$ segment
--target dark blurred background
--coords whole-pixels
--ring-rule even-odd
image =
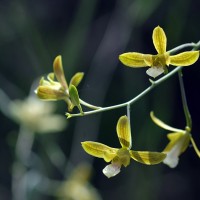
[[[0,0],[0,88],[11,100],[24,99],[35,89],[40,77],[52,71],[52,65],[54,58],[58,55],[62,55],[65,73],[68,80],[78,71],[85,72],[85,77],[79,87],[79,94],[82,99],[95,105],[106,106],[118,104],[129,100],[137,95],[150,85],[148,76],[146,74],[146,68],[134,69],[123,66],[118,59],[120,53],[134,51],[156,54],[152,41],[152,31],[158,24],[165,30],[168,40],[167,49],[169,50],[181,44],[200,41],[199,15],[200,2],[196,0],[109,0],[59,0],[55,1],[21,0]],[[113,147],[119,147],[116,131],[116,125],[118,118],[126,113],[126,108],[120,109],[83,117],[66,120],[67,127],[58,133],[46,134],[36,134],[31,148],[33,153],[42,160],[42,167],[36,163],[24,167],[25,173],[36,171],[56,183],[56,188],[61,183],[69,178],[69,174],[82,162],[86,162],[92,166],[92,174],[89,181],[91,185],[96,188],[99,195],[104,200],[113,199],[122,200],[187,200],[200,199],[199,191],[200,187],[200,161],[191,147],[180,157],[180,163],[174,170],[162,164],[155,166],[146,166],[132,161],[130,166],[122,169],[120,174],[113,178],[108,179],[101,173],[106,164],[102,159],[94,159],[85,153],[80,145],[81,141],[92,140],[100,142]],[[177,128],[184,129],[185,125],[185,120],[181,101],[179,84],[177,75],[174,75],[151,92],[131,106],[131,119],[133,146],[133,150],[142,150],[161,151],[167,143],[166,132],[153,124],[149,116],[150,111],[154,110],[155,114],[165,122]],[[18,200],[13,193],[13,166],[16,161],[16,144],[20,125],[9,118],[5,111],[0,113],[1,125],[0,154],[0,200],[8,200],[13,199]],[[199,107],[200,97],[199,93],[200,87],[199,83],[200,77],[199,62],[183,70],[185,88],[189,107],[193,121],[193,137],[200,148]],[[58,197],[48,190],[56,189],[50,184],[43,190],[43,181],[35,181],[36,176],[32,175],[26,182],[35,183],[30,186],[23,200],[71,199],[67,197]],[[51,162],[50,158],[55,144],[65,159],[60,171]],[[67,109],[65,102],[56,102],[57,108],[56,112],[64,116]],[[79,199],[86,199],[82,195]]]

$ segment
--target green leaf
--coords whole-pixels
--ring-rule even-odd
[[[81,107],[79,98],[78,91],[74,85],[70,85],[69,89],[69,93],[71,101],[72,101],[73,105],[77,106],[79,110],[82,114],[84,114]]]

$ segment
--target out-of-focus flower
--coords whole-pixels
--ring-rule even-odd
[[[191,133],[191,129],[188,127],[184,130],[174,128],[166,124],[159,119],[154,116],[153,112],[151,112],[150,115],[154,123],[161,127],[162,128],[169,131],[172,131],[172,133],[169,133],[167,136],[169,140],[169,142],[163,151],[163,152],[167,154],[166,158],[162,162],[172,168],[176,167],[177,166],[179,161],[179,157],[188,147],[191,141],[195,151],[200,158],[200,153],[192,137]]]
[[[119,56],[119,60],[125,65],[131,67],[150,67],[146,72],[148,75],[155,78],[156,77],[163,73],[163,72],[167,74],[168,70],[167,66],[171,65],[176,66],[187,66],[191,65],[197,61],[199,57],[199,51],[188,51],[174,55],[170,55],[170,53],[166,51],[167,43],[167,39],[165,33],[161,27],[157,26],[158,27],[154,28],[152,37],[155,48],[158,53],[157,55],[145,54],[140,53],[136,52],[132,52],[124,53]]]
[[[113,148],[108,146],[101,143],[89,141],[82,142],[83,149],[89,154],[96,157],[101,158],[102,158],[107,162],[112,162],[103,169],[103,173],[109,178],[114,176],[118,174],[120,171],[122,165],[125,167],[129,165],[130,164],[130,160],[131,158],[138,162],[149,165],[157,164],[163,161],[163,159],[167,156],[163,153],[154,152],[146,151],[136,151],[130,150],[132,145],[131,134],[129,119],[128,120],[127,116],[122,116],[118,121],[116,129],[120,144],[121,144],[122,148]]]
[[[43,76],[38,87],[35,91],[38,97],[43,100],[53,101],[58,100],[63,100],[67,102],[69,113],[73,110],[74,106],[77,106],[81,113],[83,113],[80,103],[79,98],[77,87],[81,81],[84,75],[84,73],[79,72],[74,75],[70,81],[69,86],[66,80],[63,68],[61,56],[57,56],[54,61],[53,66],[54,73],[52,73],[48,74],[47,79],[49,80],[44,80]],[[57,81],[53,80],[56,76]]]
[[[52,114],[55,110],[55,104],[51,102],[46,103],[42,101],[41,102],[38,98],[29,96],[29,97],[24,100],[19,100],[11,101],[9,106],[10,110],[11,117],[17,122],[22,125],[28,128],[34,132],[41,133],[46,133],[62,131],[66,126],[67,123],[65,117],[57,114]]]
[[[83,163],[76,167],[67,180],[61,184],[61,185],[56,192],[56,196],[60,199],[58,200],[101,200],[101,198],[97,190],[90,184],[89,180],[91,173],[91,167],[89,164]]]

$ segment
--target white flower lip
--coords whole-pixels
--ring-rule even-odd
[[[121,166],[117,164],[110,164],[106,166],[103,170],[104,175],[108,177],[109,178],[110,178],[117,175],[120,171]]]
[[[154,78],[155,78],[164,72],[164,69],[161,67],[150,67],[146,72],[148,75]]]

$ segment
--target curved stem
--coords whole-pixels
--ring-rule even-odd
[[[131,104],[127,104],[127,116],[129,123],[130,131],[130,135],[131,133],[131,119],[130,115],[131,109],[130,111]],[[132,138],[130,141],[129,149],[131,149],[132,145]]]
[[[182,100],[184,112],[186,120],[186,124],[188,128],[189,127],[191,131],[192,125],[192,121],[188,106],[186,97],[184,85],[182,75],[183,77],[182,72],[182,70],[180,70],[179,72],[178,70],[179,81],[181,93]]]
[[[132,105],[128,104],[127,105],[127,116],[130,124],[130,106]]]
[[[92,109],[96,108],[96,110],[85,112],[84,111],[84,115],[81,113],[74,114],[66,113],[67,118],[76,117],[82,116],[89,115],[97,113],[111,110],[127,106],[128,105],[130,105],[134,103],[142,97],[148,93],[155,87],[169,78],[176,73],[182,69],[182,67],[176,67],[176,68],[167,74],[156,81],[154,81],[150,79],[151,85],[138,95],[132,99],[124,103],[118,104],[113,106],[105,107],[98,107],[91,105],[92,107],[89,108],[95,107]],[[184,48],[189,47],[193,47],[192,51],[193,50],[195,50],[199,48],[200,46],[200,41],[197,43],[188,43],[178,46],[175,48],[169,51],[167,51],[171,54],[172,54]],[[83,102],[86,104],[87,103],[81,100],[83,105],[84,105]],[[90,105],[89,103],[88,105]]]
[[[190,139],[190,140],[196,153],[200,159],[200,152],[193,138],[192,139],[192,135]]]
[[[79,99],[80,103],[81,104],[85,106],[94,110],[100,109],[102,107],[96,106],[95,106],[86,102],[81,99]]]
[[[134,103],[142,97],[148,93],[155,87],[169,78],[181,69],[183,67],[177,67],[166,75],[159,79],[160,80],[154,81],[150,80],[150,81],[152,84],[142,92],[138,95],[132,99],[124,103],[119,104],[112,106],[99,108],[98,110],[88,111],[89,112],[84,112],[84,115],[83,115],[80,113],[74,114],[66,113],[67,118],[76,117],[82,116],[89,115],[101,112],[103,112],[111,110],[116,109],[127,106],[129,103],[130,105]]]
[[[183,105],[184,112],[186,120],[186,127],[190,127],[189,128],[191,132],[192,126],[192,121],[188,106],[186,97],[184,85],[182,76],[182,72],[181,68],[178,72],[179,77],[179,81],[181,92],[182,101]],[[192,50],[195,50],[199,48],[200,46],[200,40],[193,48]]]
[[[200,45],[200,41],[196,43],[189,43],[183,44],[174,48],[167,52],[171,54],[177,53],[176,52],[181,50],[181,49],[189,47],[193,47],[194,49],[192,50],[198,49]]]

